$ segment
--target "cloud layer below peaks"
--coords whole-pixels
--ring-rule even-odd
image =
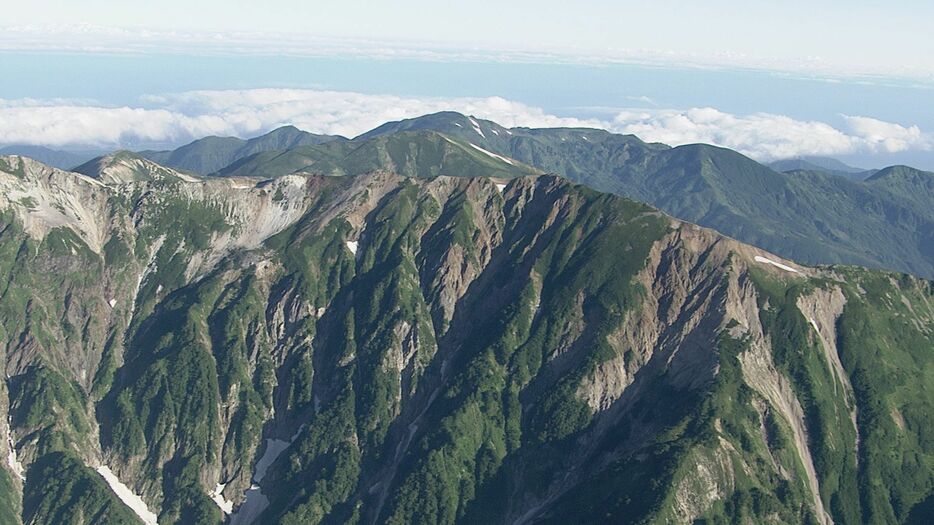
[[[421,98],[320,90],[271,88],[267,89],[195,91],[141,97],[138,106],[108,107],[89,101],[17,99],[0,99],[0,144],[27,144],[54,147],[88,146],[102,148],[131,147],[138,144],[180,144],[209,135],[251,137],[287,124],[312,132],[352,137],[390,121],[450,110],[494,121],[507,127],[591,127],[640,136],[643,140],[668,144],[707,143],[734,149],[755,158],[765,160],[811,155],[843,155],[861,153],[890,153],[934,150],[934,136],[915,126],[907,126],[862,116],[842,116],[837,127],[820,121],[805,121],[768,113],[735,115],[712,108],[670,109],[638,109],[618,111],[612,118],[594,119],[557,116],[537,107],[498,97],[472,98]]]

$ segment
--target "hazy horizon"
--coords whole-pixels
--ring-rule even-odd
[[[933,8],[919,2],[825,2],[821,6],[753,4],[739,11],[720,1],[701,7],[670,0],[653,4],[595,2],[573,6],[520,2],[496,8],[481,1],[470,6],[427,6],[415,1],[390,7],[345,5],[323,10],[286,0],[259,8],[224,10],[215,2],[184,4],[173,0],[157,8],[97,0],[75,8],[39,2],[15,7],[6,13],[0,38],[0,65],[7,76],[0,88],[0,144],[39,145],[63,150],[174,147],[208,135],[255,136],[287,123],[317,133],[357,134],[384,122],[442,110],[458,111],[497,121],[531,126],[584,125],[637,135],[644,140],[674,145],[702,142],[728,147],[762,161],[812,155],[833,157],[867,169],[902,163],[934,170],[934,65],[929,61],[934,41],[911,29]]]

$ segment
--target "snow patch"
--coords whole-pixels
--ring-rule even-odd
[[[91,184],[101,187],[106,187],[105,184],[91,177],[82,174],[74,173],[78,179]]]
[[[101,464],[96,470],[107,482],[119,499],[139,516],[146,525],[158,525],[157,519],[157,515],[151,512],[142,498],[119,480],[107,466]]]
[[[491,129],[491,132],[496,135],[499,136],[499,132],[495,129]]]
[[[233,502],[226,500],[222,494],[226,484],[218,483],[210,495],[211,499],[217,504],[224,514],[230,514],[233,509]]]
[[[497,189],[501,194],[503,192],[506,186],[506,184],[498,183],[495,185]]]
[[[190,176],[180,172],[176,172],[175,175],[180,179],[183,181],[193,183],[202,182],[202,180],[198,178]]]
[[[11,447],[10,451],[8,455],[8,464],[13,472],[23,481],[25,481],[25,470],[21,462],[18,461],[17,452]]]
[[[7,461],[10,468],[22,481],[25,481],[25,470],[22,464],[18,459],[12,432],[12,416],[8,416],[7,425],[7,438],[9,449]]]
[[[800,273],[799,271],[791,267],[781,263],[772,260],[761,256],[755,256],[754,259],[757,262],[769,264],[777,267],[783,270],[794,273]]]
[[[266,448],[263,455],[257,463],[254,470],[253,480],[257,482],[261,482],[271,465],[279,456],[289,446],[291,442],[277,439],[266,439]]]
[[[472,117],[468,117],[471,124],[475,132],[477,132],[481,137],[486,138],[485,135],[480,127],[478,122]]]
[[[453,124],[458,127],[462,127],[463,126],[459,123],[455,122]]]
[[[491,152],[472,143],[469,143],[470,146],[479,151],[490,157],[500,160],[507,163],[511,165],[515,165],[514,161],[510,159]]]
[[[355,255],[357,254],[358,246],[358,241],[346,241],[346,245],[349,250]]]
[[[288,441],[273,439],[266,439],[266,448],[262,456],[256,465],[253,477],[254,482],[246,492],[244,501],[230,519],[230,525],[251,525],[255,520],[269,505],[269,501],[257,484],[264,478],[269,467],[288,446],[296,440],[304,427],[302,425]]]

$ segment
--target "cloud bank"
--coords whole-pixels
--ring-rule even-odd
[[[922,133],[918,126],[906,126],[861,116],[841,116],[844,124],[841,130],[823,122],[797,120],[786,116],[766,113],[739,116],[723,112],[713,108],[695,108],[690,110],[624,111],[618,114],[610,126],[614,131],[634,134],[646,140],[676,145],[690,143],[707,143],[734,149],[755,158],[769,160],[802,156],[843,155],[862,153],[895,153],[912,150],[931,150],[934,145],[934,136]]]
[[[837,155],[934,150],[934,137],[917,126],[906,126],[862,116],[841,116],[841,125],[835,127],[825,122],[797,120],[783,115],[763,113],[735,115],[712,108],[625,110],[608,119],[586,119],[554,115],[538,107],[497,97],[475,98],[423,98],[300,89],[252,89],[246,90],[193,91],[142,97],[138,107],[106,107],[87,101],[17,99],[0,101],[0,144],[30,144],[58,147],[89,146],[103,148],[131,147],[142,144],[179,144],[210,135],[251,137],[283,125],[294,125],[307,131],[353,137],[383,123],[450,109],[497,122],[508,127],[594,127],[620,133],[634,134],[647,141],[677,145],[702,142],[727,147],[761,160],[811,155]]]

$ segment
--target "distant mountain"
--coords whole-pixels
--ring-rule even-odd
[[[4,376],[0,390],[0,523],[7,524],[402,524],[549,523],[796,524],[929,523],[934,502],[934,283],[910,276],[851,267],[810,268],[618,196],[601,193],[556,176],[517,176],[507,183],[487,177],[405,177],[382,170],[355,176],[290,174],[264,180],[189,176],[129,153],[114,153],[90,163],[78,173],[60,171],[21,157],[0,157],[0,340]],[[674,184],[701,201],[741,180],[789,206],[798,196],[777,193],[781,176],[732,152],[693,146],[645,158],[648,189]],[[412,130],[365,140],[364,145],[421,174],[452,159],[467,174],[486,169],[465,139]],[[928,183],[925,175],[896,167],[872,181],[892,189]],[[729,211],[740,219],[751,214],[741,200]]]
[[[587,128],[508,129],[494,122],[449,111],[385,124],[353,139],[308,137],[292,127],[252,140],[250,149],[273,148],[242,157],[213,173],[222,176],[273,177],[301,171],[334,175],[352,175],[384,168],[407,176],[430,177],[439,175],[512,177],[542,172],[559,174],[575,182],[651,204],[676,217],[708,227],[779,254],[811,264],[846,263],[901,271],[934,278],[934,257],[929,246],[934,223],[932,196],[925,172],[916,171],[915,176],[898,178],[897,183],[849,180],[852,174],[833,173],[826,168],[857,170],[832,160],[807,157],[794,166],[820,168],[780,173],[732,150],[704,145],[670,146],[645,142],[636,137]],[[202,166],[230,156],[227,139],[210,139],[168,154]],[[304,140],[320,140],[325,142],[281,148]]]
[[[928,172],[905,166],[892,166],[878,171],[865,181],[865,185],[872,188],[878,193],[890,196],[890,200],[896,200],[920,215],[930,213],[934,196],[934,172]],[[934,250],[934,242],[927,244],[928,250]],[[933,236],[934,231],[929,231]]]
[[[386,124],[360,137],[369,139],[396,134],[403,130],[437,130],[550,173],[557,173],[582,184],[651,204],[679,218],[711,228],[782,255],[813,264],[845,263],[898,270],[934,278],[934,256],[931,239],[934,228],[934,194],[930,187],[931,174],[915,170],[882,192],[883,182],[855,181],[822,170],[783,174],[731,150],[704,145],[670,146],[646,143],[633,136],[613,134],[602,130],[557,128],[541,129],[514,128],[508,130],[489,121],[447,112]]]
[[[254,154],[269,151],[290,149],[306,145],[322,144],[327,142],[347,140],[343,137],[308,133],[292,126],[285,126],[258,137],[246,140],[232,137],[207,137],[170,151],[144,151],[139,154],[164,166],[193,172],[204,175],[215,172],[237,161]]]
[[[40,146],[20,145],[11,145],[13,146],[0,147],[0,156],[11,155],[16,155],[28,157],[47,165],[62,169],[68,170],[85,162],[92,158],[101,154],[101,152],[83,152],[79,153],[52,149]]]
[[[443,175],[464,176],[513,177],[541,173],[540,170],[459,139],[433,131],[401,131],[397,133],[367,139],[359,138],[352,141],[333,141],[320,145],[300,147],[283,151],[272,151],[256,154],[233,163],[215,174],[219,176],[255,176],[266,177],[282,175],[301,171],[331,175],[353,175],[384,169],[406,176],[426,178]]]
[[[162,166],[148,159],[137,153],[128,151],[120,151],[96,158],[76,167],[72,171],[85,175],[106,183],[149,182],[168,179],[192,182],[198,180],[196,175],[192,173],[187,173]]]
[[[810,156],[804,156],[774,161],[768,165],[777,171],[820,170],[855,174],[870,171],[863,168],[859,168],[851,166],[839,160],[830,157]]]
[[[446,111],[411,119],[386,123],[355,138],[355,140],[365,140],[406,131],[434,131],[448,135],[457,136],[469,140],[484,140],[497,138],[508,139],[514,132],[494,122],[464,115],[456,112]]]
[[[775,161],[767,165],[778,172],[807,171],[822,172],[842,176],[854,180],[864,180],[876,172],[878,170],[869,170],[850,166],[836,159],[825,157],[800,157]]]

